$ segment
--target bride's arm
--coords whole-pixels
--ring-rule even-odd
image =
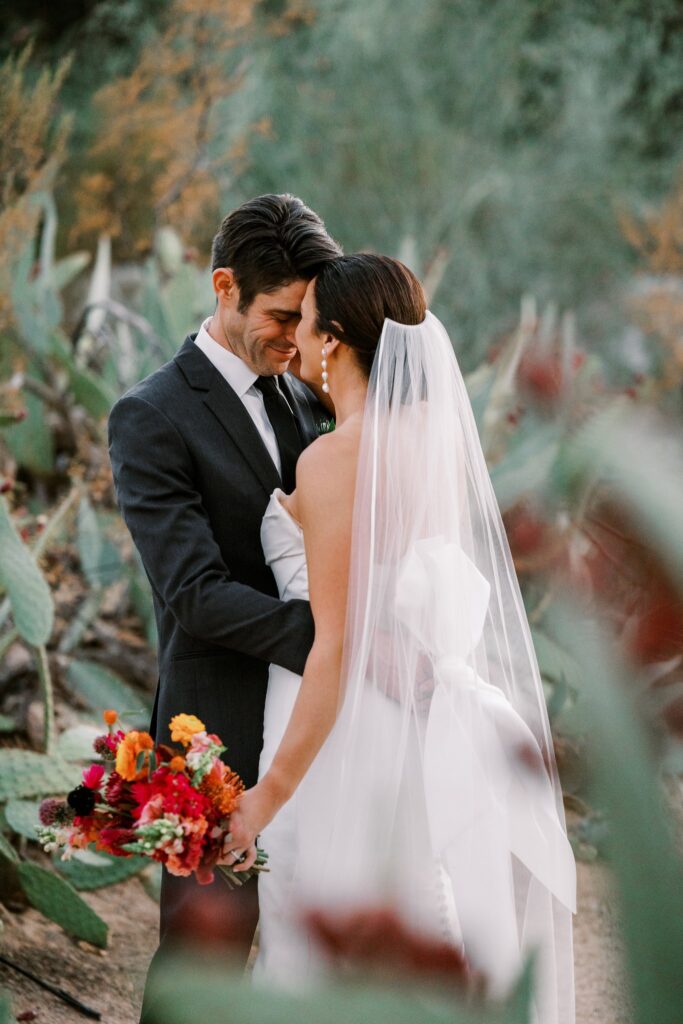
[[[232,841],[225,849],[245,850],[294,792],[309,768],[334,724],[340,702],[340,681],[346,610],[356,462],[352,445],[348,439],[330,434],[321,437],[303,453],[297,466],[297,512],[303,527],[309,582],[310,600],[315,626],[315,639],[306,663],[299,692],[285,733],[270,768],[257,785],[243,795],[238,811],[231,818]],[[244,871],[251,863],[251,856],[240,867]]]

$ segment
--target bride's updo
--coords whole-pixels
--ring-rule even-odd
[[[354,350],[359,365],[365,376],[369,377],[385,318],[409,325],[419,325],[425,318],[427,307],[423,289],[417,277],[400,261],[386,256],[362,253],[340,257],[325,264],[315,279],[315,298],[317,310],[317,330],[321,333],[329,333]]]

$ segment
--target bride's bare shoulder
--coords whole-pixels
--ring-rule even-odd
[[[297,500],[307,504],[314,503],[320,508],[341,503],[346,505],[345,496],[352,503],[358,456],[360,432],[353,424],[349,423],[329,433],[323,434],[304,450],[298,459],[296,472],[297,490]]]

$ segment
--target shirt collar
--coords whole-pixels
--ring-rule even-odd
[[[207,330],[212,318],[207,318],[203,323],[195,339],[195,343],[201,350],[240,398],[245,394],[254,383],[258,375],[249,368],[244,361],[214,340]]]

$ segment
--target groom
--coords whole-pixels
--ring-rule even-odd
[[[118,502],[151,584],[158,632],[159,680],[150,729],[157,742],[170,742],[168,721],[181,711],[196,715],[227,744],[227,761],[249,787],[256,783],[262,739],[264,703],[269,663],[273,662],[301,675],[313,638],[313,621],[307,601],[281,601],[260,544],[260,525],[270,494],[277,487],[293,491],[297,456],[318,434],[316,422],[330,415],[307,387],[286,370],[295,358],[294,336],[307,283],[324,263],[341,254],[318,216],[292,195],[265,195],[245,203],[225,218],[212,244],[212,279],[217,301],[215,312],[183,344],[175,358],[128,391],[113,407],[109,421],[109,450]],[[181,941],[195,918],[192,910],[205,890],[189,878],[175,877],[163,870],[159,954]],[[216,916],[235,923],[233,951],[245,963],[259,914],[255,879],[232,893],[219,878],[209,889]],[[152,1012],[147,991],[142,1019]]]

